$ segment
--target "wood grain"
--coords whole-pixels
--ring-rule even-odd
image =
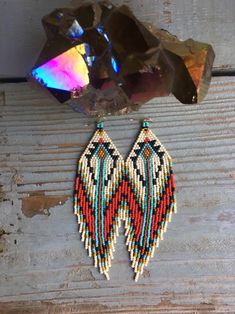
[[[129,5],[141,20],[150,22],[159,27],[168,30],[183,40],[190,38],[211,43],[215,50],[216,54],[215,69],[235,69],[235,56],[234,52],[235,40],[235,4],[234,0],[169,0],[113,0],[113,3],[118,5],[123,4]],[[45,41],[45,37],[41,22],[41,18],[55,8],[70,5],[70,0],[6,0],[0,0],[0,44],[1,50],[0,77],[25,77],[33,66]]]
[[[125,156],[134,142],[139,129],[139,120],[149,116],[153,119],[152,128],[173,157],[176,177],[179,213],[174,217],[155,257],[151,262],[138,284],[134,283],[122,230],[117,245],[117,250],[110,274],[112,280],[108,283],[94,268],[83,247],[77,229],[76,219],[72,212],[72,197],[76,160],[85,147],[94,130],[94,120],[73,112],[69,107],[55,103],[31,88],[29,84],[0,84],[0,93],[5,101],[0,103],[0,229],[5,231],[0,233],[0,313],[107,313],[111,311],[115,313],[216,313],[235,312],[235,160],[235,78],[218,78],[213,81],[207,100],[201,105],[186,106],[179,103],[172,97],[157,99],[145,105],[139,112],[123,117],[109,117],[105,123],[106,129],[121,153]],[[24,214],[22,202],[32,201],[32,196],[39,200],[36,209],[46,202],[50,215],[37,215],[28,219]],[[61,202],[48,203],[47,198],[55,200],[56,196]],[[27,206],[27,216],[30,216],[30,206]],[[32,214],[36,208],[32,205]]]

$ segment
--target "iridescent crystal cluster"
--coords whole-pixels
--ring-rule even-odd
[[[197,42],[191,39],[182,42],[168,32],[154,28],[153,26],[141,23],[125,5],[117,7],[107,1],[102,1],[97,3],[88,3],[75,8],[66,8],[58,9],[41,19],[47,35],[47,41],[35,65],[30,74],[31,79],[45,88],[61,103],[69,103],[75,110],[89,115],[100,116],[111,114],[123,114],[137,109],[143,104],[156,97],[165,96],[172,93],[179,101],[185,104],[194,104],[202,101],[206,94],[210,85],[214,54],[213,48],[208,44]]]

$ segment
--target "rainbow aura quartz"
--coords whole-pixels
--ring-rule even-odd
[[[139,109],[141,105],[156,97],[166,96],[172,94],[181,102],[185,104],[194,104],[203,101],[210,85],[213,63],[215,55],[211,45],[191,40],[181,41],[174,35],[138,20],[126,5],[115,6],[108,0],[100,0],[96,1],[82,1],[73,7],[56,9],[42,18],[42,22],[47,36],[47,40],[29,77],[31,81],[35,82],[41,86],[61,103],[67,103],[76,111],[93,116],[104,116],[112,114],[125,114]]]
[[[72,48],[49,61],[35,69],[32,70],[32,74],[35,79],[47,87],[67,91],[71,91],[76,89],[80,89],[89,84],[89,74],[87,66],[83,58],[82,53],[85,51],[83,44]]]

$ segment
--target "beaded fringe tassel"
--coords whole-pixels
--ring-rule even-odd
[[[155,248],[159,246],[159,241],[163,239],[164,232],[166,232],[168,223],[171,219],[172,213],[177,211],[174,183],[174,178],[172,168],[172,160],[167,151],[149,128],[149,123],[144,121],[143,127],[137,140],[126,162],[127,183],[126,184],[126,199],[127,205],[124,212],[125,225],[127,241],[126,242],[130,255],[132,266],[136,275],[134,280],[138,281],[140,274],[143,274],[144,267],[148,265],[150,258],[154,256]]]
[[[138,281],[139,277],[143,272],[144,267],[148,265],[150,258],[154,256],[154,252],[167,229],[167,225],[171,220],[172,213],[177,211],[171,158],[161,143],[149,128],[149,122],[144,122],[141,132],[129,156],[125,162],[103,128],[103,123],[97,124],[97,130],[78,163],[74,201],[74,212],[77,216],[82,240],[90,257],[93,257],[95,265],[99,270],[109,280],[108,272],[113,258],[114,247],[122,219],[125,221],[126,241],[135,275],[135,280]]]
[[[111,259],[113,259],[114,246],[121,222],[122,211],[122,207],[120,206],[122,185],[123,185],[123,170],[124,164],[123,159],[110,139],[107,134],[103,129],[103,123],[97,124],[97,130],[81,158],[78,162],[76,182],[75,186],[74,209],[74,213],[77,215],[82,241],[85,242],[85,247],[90,257],[93,257],[95,267],[99,268],[100,273],[104,274],[109,281],[108,271],[111,266]]]

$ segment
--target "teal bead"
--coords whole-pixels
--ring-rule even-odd
[[[144,121],[142,125],[143,128],[149,128],[150,124],[148,121]]]
[[[98,122],[97,125],[97,129],[103,129],[104,127],[104,123],[102,122]]]

